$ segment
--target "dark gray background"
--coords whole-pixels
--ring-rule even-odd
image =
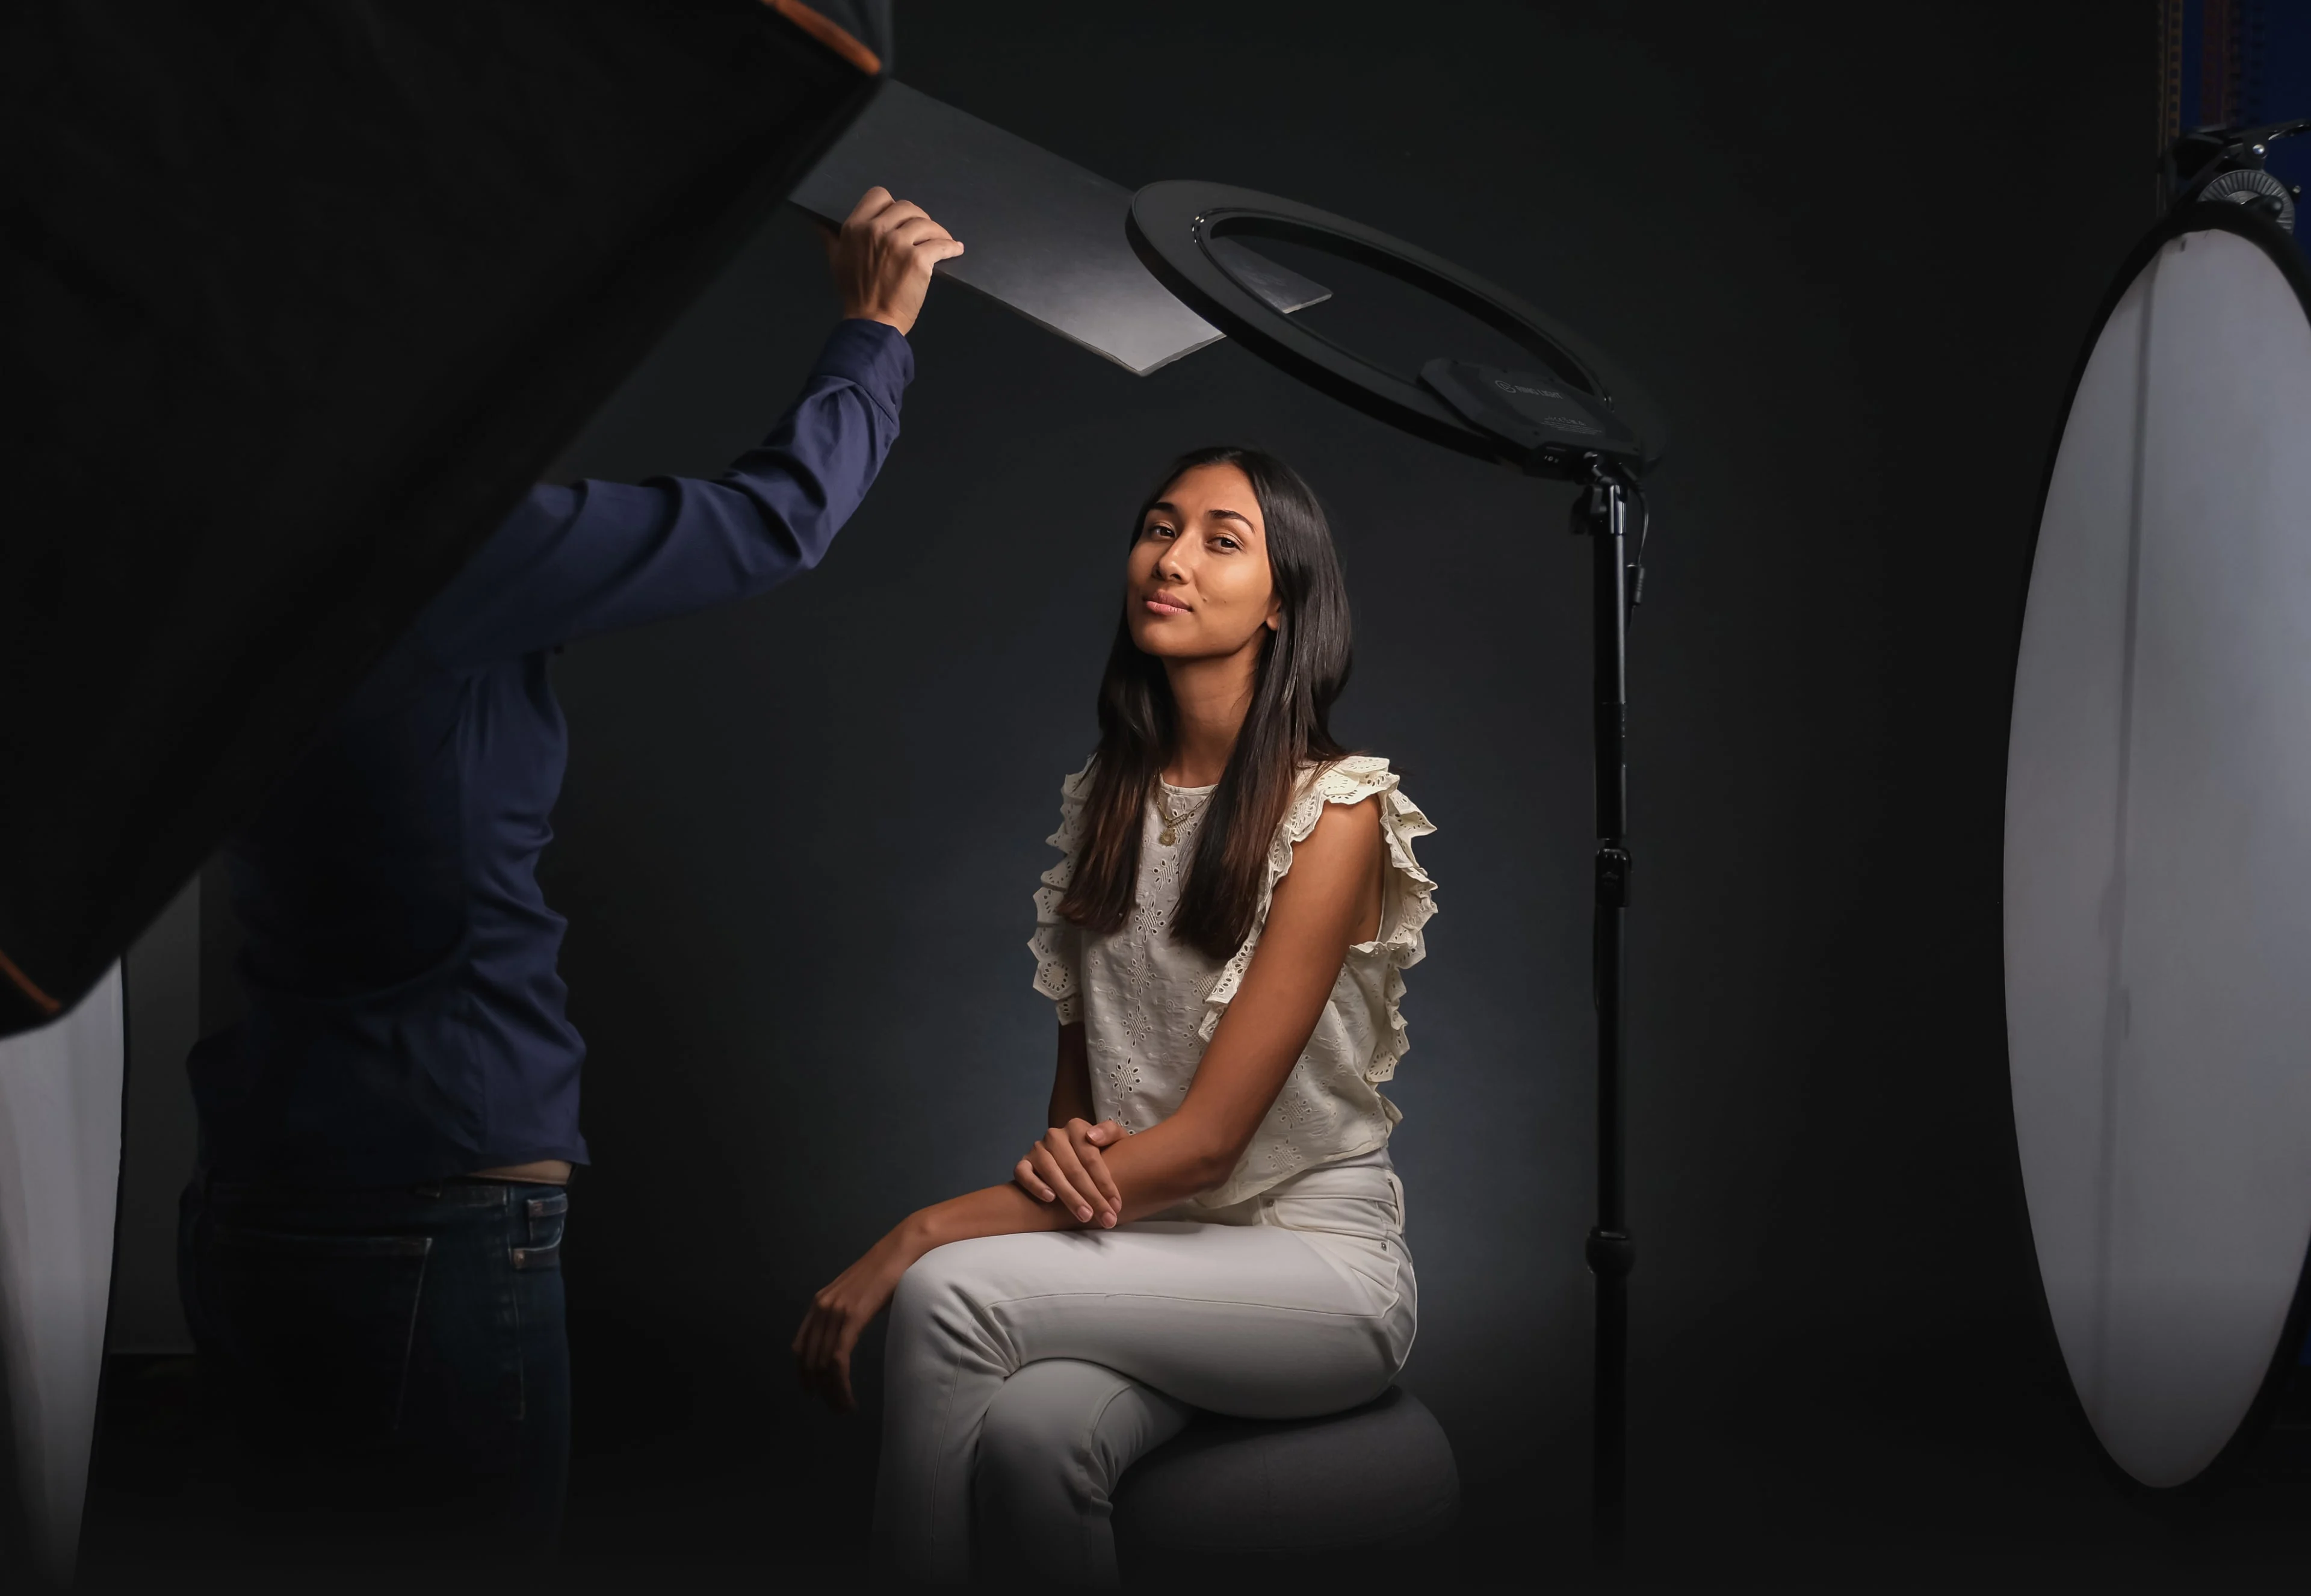
[[[1285,194],[1396,232],[1524,294],[1638,371],[1676,426],[1633,651],[1630,1198],[1636,1241],[1632,1530],[1641,1561],[1782,1583],[1810,1568],[1973,1582],[1986,1565],[2194,1579],[2303,1555],[2273,1539],[2299,1488],[2246,1484],[2187,1522],[2128,1496],[2099,1474],[2045,1337],[2012,1161],[2002,1043],[1998,869],[2006,690],[2038,488],[2073,362],[2110,274],[2150,215],[2154,55],[2150,7],[1469,4],[1452,6],[902,4],[899,76],[1123,184],[1199,177]],[[1444,454],[1302,389],[1230,344],[1138,379],[952,286],[937,290],[912,340],[920,369],[886,473],[819,571],[759,602],[571,647],[556,668],[573,754],[544,882],[571,925],[562,965],[592,1051],[567,1265],[580,1391],[572,1548],[597,1570],[724,1559],[754,1571],[854,1556],[872,1474],[878,1337],[865,1349],[867,1417],[838,1420],[799,1400],[785,1348],[808,1295],[911,1208],[1001,1177],[1043,1116],[1054,1027],[1024,948],[1060,781],[1086,753],[1130,511],[1165,458],[1208,440],[1261,443],[1297,464],[1330,506],[1356,608],[1359,664],[1338,729],[1394,761],[1440,831],[1421,846],[1443,905],[1407,1000],[1413,1045],[1392,1090],[1422,1291],[1421,1338],[1405,1377],[1450,1431],[1471,1488],[1461,1555],[1561,1576],[1581,1561],[1591,1299],[1580,1247],[1592,1214],[1585,545],[1564,535],[1565,493]],[[810,227],[790,212],[770,223],[572,448],[576,474],[713,473],[786,406],[834,311]]]
[[[2002,1470],[2021,1432],[2090,1478],[2054,1397],[2009,1165],[1997,938],[2003,695],[2036,492],[2071,367],[2108,274],[2148,217],[2151,57],[2148,20],[2109,6],[1851,9],[1474,4],[1384,16],[1317,5],[903,7],[903,78],[1125,184],[1196,176],[1277,191],[1394,231],[1526,293],[1641,371],[1677,427],[1633,667],[1632,1167],[1638,1524],[1687,1486],[1770,1507],[1828,1487],[1847,1424],[1873,1446],[1940,1450],[1958,1474]],[[1347,739],[1392,758],[1441,829],[1423,848],[1443,904],[1408,999],[1413,1046],[1396,1084],[1424,1321],[1407,1381],[1442,1418],[1477,1485],[1539,1469],[1538,1498],[1575,1521],[1586,1417],[1590,1148],[1584,547],[1563,533],[1564,493],[1449,456],[1307,393],[1231,344],[1135,379],[964,293],[937,293],[913,339],[921,369],[887,473],[819,573],[760,603],[571,649],[558,668],[574,750],[546,890],[568,915],[572,1013],[591,1041],[586,1123],[598,1163],[577,1190],[570,1269],[583,1382],[654,1356],[693,1391],[693,1426],[745,1415],[772,1448],[811,1447],[864,1503],[867,1425],[809,1414],[789,1393],[783,1349],[807,1295],[911,1207],[1000,1177],[1042,1114],[1053,1028],[1023,949],[1060,776],[1082,762],[1130,510],[1165,458],[1208,440],[1259,441],[1298,464],[1331,506],[1356,609],[1359,672],[1339,715]],[[713,470],[777,414],[823,329],[816,244],[793,215],[771,225],[580,441],[574,469],[610,476]]]

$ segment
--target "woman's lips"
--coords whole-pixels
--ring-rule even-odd
[[[1154,615],[1160,616],[1184,615],[1190,612],[1188,606],[1172,602],[1155,597],[1149,597],[1143,600],[1146,608]]]

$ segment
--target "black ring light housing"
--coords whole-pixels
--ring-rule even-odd
[[[1312,386],[1390,424],[1463,453],[1539,475],[1588,482],[1592,456],[1605,456],[1633,475],[1661,458],[1667,430],[1631,381],[1600,351],[1509,292],[1437,256],[1344,217],[1259,191],[1207,182],[1172,179],[1143,187],[1134,197],[1126,229],[1134,250],[1165,288],[1234,338]],[[1442,357],[1427,362],[1417,383],[1381,366],[1281,313],[1238,280],[1208,250],[1212,240],[1271,240],[1311,246],[1386,274],[1482,321],[1532,355],[1539,370],[1517,373]]]

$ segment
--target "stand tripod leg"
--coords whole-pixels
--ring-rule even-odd
[[[1592,460],[1592,487],[1578,512],[1593,541],[1592,592],[1595,815],[1596,827],[1593,996],[1597,1016],[1598,1217],[1585,1252],[1595,1280],[1592,1530],[1598,1555],[1617,1563],[1624,1548],[1626,1411],[1627,1278],[1635,1254],[1625,1220],[1621,1088],[1623,1068],[1623,914],[1627,903],[1631,859],[1626,845],[1626,654],[1627,615],[1626,517],[1629,500],[1623,481],[1600,462]]]

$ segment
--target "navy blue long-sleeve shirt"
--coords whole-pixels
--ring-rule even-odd
[[[566,765],[566,725],[548,683],[547,652],[562,641],[750,596],[815,565],[869,487],[899,430],[900,397],[913,371],[906,340],[883,323],[848,319],[829,336],[800,398],[763,442],[716,482],[660,478],[637,486],[594,481],[536,488],[339,709],[227,850],[234,906],[246,935],[239,972],[249,1003],[244,1022],[198,1046],[188,1062],[210,1174],[311,1185],[393,1185],[545,1159],[586,1160],[577,1109],[584,1043],[567,1020],[556,960],[565,921],[546,906],[534,875]]]

